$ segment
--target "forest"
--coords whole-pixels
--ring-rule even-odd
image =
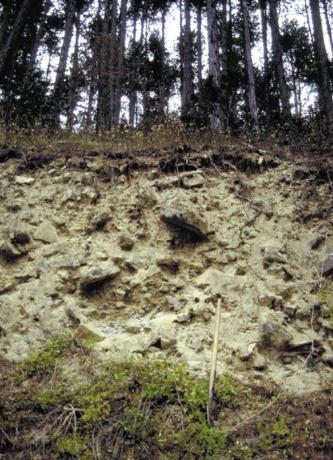
[[[333,460],[333,0],[0,0],[0,460]]]
[[[0,115],[3,126],[29,129],[46,128],[52,132],[62,128],[73,131],[107,132],[118,126],[129,126],[146,130],[171,118],[180,119],[186,126],[203,127],[230,134],[286,132],[316,132],[326,137],[332,132],[333,120],[332,86],[333,78],[332,58],[333,48],[332,25],[333,9],[332,0],[281,1],[272,0],[104,0],[1,0],[0,5]]]

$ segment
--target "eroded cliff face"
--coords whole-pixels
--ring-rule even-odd
[[[42,167],[29,170],[15,159],[0,165],[0,224],[1,228],[0,261],[0,349],[5,358],[18,361],[55,334],[67,331],[76,335],[77,340],[94,348],[104,360],[116,356],[169,354],[187,362],[195,373],[206,375],[210,365],[216,299],[222,295],[222,320],[218,358],[218,372],[228,372],[245,381],[272,379],[284,388],[296,392],[312,391],[329,385],[332,380],[333,350],[333,290],[330,276],[333,272],[333,236],[330,214],[332,194],[329,170],[315,164],[305,167],[281,161],[264,162],[262,156],[251,155],[246,161],[257,165],[254,172],[229,159],[217,165],[207,160],[210,152],[200,152],[189,161],[176,162],[169,172],[162,172],[157,163],[145,169],[135,169],[125,157],[116,159],[88,156],[79,160],[56,159]]]

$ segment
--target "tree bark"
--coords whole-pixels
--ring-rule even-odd
[[[310,5],[313,25],[314,45],[319,75],[318,87],[319,99],[319,106],[321,113],[325,116],[328,128],[331,134],[333,134],[333,106],[328,67],[328,58],[325,46],[322,24],[319,5],[319,0],[310,0]]]
[[[47,15],[50,9],[51,5],[48,1],[47,3],[46,1],[38,27],[36,35],[31,53],[24,80],[24,85],[26,85],[34,69],[36,63],[38,52],[40,47],[41,41],[46,31],[46,23]]]
[[[11,2],[8,0],[4,2],[4,4],[1,16],[0,35],[0,47],[2,48],[4,45],[5,37],[7,33],[9,25],[11,10]]]
[[[213,90],[217,95],[219,90],[220,72],[219,51],[217,35],[217,27],[216,12],[217,0],[207,0],[207,22],[208,44],[208,74]],[[212,107],[210,123],[211,128],[218,131],[221,127],[221,108],[218,100],[212,101]]]
[[[165,116],[166,98],[165,75],[164,76],[165,64],[165,55],[166,51],[165,42],[165,34],[166,12],[166,6],[164,5],[162,6],[161,23],[161,28],[162,32],[161,37],[161,78],[159,84],[158,90],[159,108],[159,116],[160,120],[159,121],[163,120]]]
[[[68,0],[67,4],[65,26],[64,37],[63,41],[58,65],[56,75],[53,92],[54,107],[53,112],[54,117],[53,118],[54,128],[58,128],[60,124],[60,115],[65,101],[62,93],[64,88],[64,82],[66,70],[68,62],[69,52],[71,42],[73,34],[73,30],[75,21],[76,7],[76,0]]]
[[[277,0],[269,0],[270,14],[270,19],[272,35],[273,64],[277,79],[279,87],[280,98],[282,107],[282,113],[285,120],[287,121],[291,119],[291,109],[290,105],[288,87],[287,87],[285,74],[283,62],[283,57],[279,25],[277,9]]]
[[[63,84],[65,74],[67,66],[69,53],[70,44],[72,39],[74,25],[75,21],[76,5],[76,0],[68,0],[66,16],[64,37],[62,46],[55,80],[54,89],[55,94]]]
[[[330,21],[328,10],[327,0],[323,0],[324,12],[327,30],[329,40],[330,44],[331,55],[333,56],[333,41],[332,30],[331,26]]]
[[[10,70],[18,40],[26,24],[28,14],[30,9],[33,8],[34,0],[24,0],[13,25],[10,33],[7,39],[1,49],[0,54],[0,81]]]
[[[73,64],[72,68],[70,85],[69,96],[68,108],[67,121],[66,125],[69,130],[72,131],[74,124],[74,115],[75,109],[77,105],[78,99],[78,94],[79,64],[79,49],[80,33],[80,29],[81,23],[80,16],[78,13],[76,22],[76,26],[75,45],[73,55]]]
[[[191,104],[193,92],[192,62],[192,54],[191,31],[191,23],[190,2],[189,0],[185,0],[185,17],[184,34],[183,47],[184,51],[183,56],[183,96],[182,98],[183,104],[182,110],[184,114],[189,108]]]
[[[269,125],[271,116],[270,110],[269,97],[269,69],[268,46],[268,37],[267,31],[268,27],[267,14],[267,0],[261,0],[260,5],[261,22],[262,30],[263,54],[264,66],[263,70],[264,86],[264,99],[266,119],[266,124]]]
[[[314,42],[314,40],[312,31],[310,18],[308,4],[308,0],[304,0],[304,5],[307,22],[308,29],[310,38],[312,45]]]
[[[198,84],[198,88],[200,95],[202,92],[202,88],[203,76],[202,78],[203,71],[202,56],[203,52],[202,43],[202,8],[200,4],[198,4],[196,9],[197,23],[197,51],[198,55],[197,60],[197,70]]]
[[[127,22],[126,18],[127,14],[127,0],[121,0],[120,25],[119,34],[118,55],[116,72],[116,76],[114,100],[114,104],[113,125],[118,125],[120,118],[121,105],[122,89],[122,83],[124,75],[125,42],[126,40]]]
[[[244,32],[245,48],[245,65],[247,73],[248,81],[248,101],[250,113],[254,130],[257,134],[259,131],[258,118],[257,109],[256,94],[254,72],[251,51],[251,43],[249,21],[248,5],[246,0],[241,0],[241,5],[243,17]]]

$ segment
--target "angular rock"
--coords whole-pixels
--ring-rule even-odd
[[[312,348],[318,348],[322,345],[318,339],[313,339],[305,335],[298,335],[297,337],[292,339],[288,342],[286,347],[287,351],[300,352],[304,352],[308,351],[310,352]]]
[[[179,265],[180,265],[179,261],[172,259],[174,258],[168,257],[159,257],[156,262],[159,267],[170,272],[171,273],[177,273],[179,270]]]
[[[184,207],[177,207],[165,206],[161,211],[160,216],[161,220],[172,227],[189,233],[194,236],[199,240],[203,240],[207,238],[208,234],[208,223],[203,217],[199,215],[197,210]]]
[[[292,175],[292,179],[295,180],[302,180],[308,178],[311,173],[310,169],[306,167],[302,166],[296,166],[293,171]]]
[[[20,185],[29,185],[35,182],[35,179],[31,177],[25,176],[16,176],[15,178],[15,182]]]
[[[125,235],[121,235],[119,239],[119,245],[121,248],[122,249],[128,251],[132,249],[134,245],[134,241],[129,236]]]
[[[130,270],[131,271],[136,271],[144,266],[144,259],[138,255],[136,254],[132,254],[126,258],[125,262],[126,268]]]
[[[56,242],[58,238],[58,234],[56,228],[49,222],[44,222],[37,228],[34,234],[34,239],[50,244]]]
[[[279,263],[283,264],[287,263],[287,259],[286,258],[280,251],[277,247],[269,246],[267,246],[262,248],[263,259],[263,263],[265,267],[266,267],[273,263]]]
[[[186,176],[182,178],[181,183],[184,188],[189,189],[194,188],[198,188],[202,187],[205,183],[205,179],[202,175],[198,174],[194,174],[191,176]]]
[[[292,335],[281,325],[272,321],[268,321],[260,325],[260,333],[261,343],[264,347],[273,348],[279,350],[284,350],[289,342],[293,339]]]
[[[4,242],[0,242],[0,254],[8,261],[12,261],[22,256],[24,254],[18,249],[10,242],[2,241]]]
[[[332,275],[333,275],[333,255],[331,255],[328,257],[320,264],[319,269],[322,276],[328,277]]]
[[[238,353],[238,356],[241,361],[248,361],[251,357],[256,347],[256,343],[252,343],[248,344],[240,345]]]
[[[313,239],[309,242],[309,247],[313,250],[317,249],[324,243],[325,239],[325,237],[323,236],[319,236]]]
[[[102,212],[92,217],[91,222],[91,228],[94,229],[99,230],[103,228],[109,220],[110,218],[110,214],[107,212]]]
[[[333,367],[333,353],[327,352],[325,352],[321,357],[321,361],[325,364],[331,367]]]
[[[27,244],[29,243],[31,239],[29,234],[26,230],[22,229],[16,229],[12,231],[10,235],[11,242],[15,244]]]
[[[80,287],[82,292],[89,292],[89,291],[99,287],[108,281],[113,279],[120,273],[120,269],[116,266],[112,264],[108,264],[108,265],[97,267],[84,272],[81,274],[80,283]]]
[[[218,294],[225,295],[228,290],[232,286],[232,281],[231,277],[226,275],[221,271],[210,267],[205,271],[197,278],[195,282],[196,286],[202,288],[209,287],[212,294]]]
[[[265,370],[267,366],[266,360],[263,355],[257,354],[256,354],[253,361],[252,366],[255,370],[261,371]]]
[[[166,350],[171,348],[176,345],[177,341],[174,337],[165,336],[161,336],[153,340],[150,346],[152,346],[158,348],[162,350]]]

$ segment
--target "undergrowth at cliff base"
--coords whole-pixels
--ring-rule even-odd
[[[41,348],[34,351],[20,364],[13,364],[1,359],[0,432],[0,459],[7,459],[114,459],[239,459],[330,459],[333,453],[333,418],[332,391],[328,390],[296,398],[284,394],[272,383],[264,382],[259,386],[243,385],[229,375],[221,375],[216,381],[214,423],[211,427],[206,423],[206,406],[209,380],[192,376],[184,364],[165,358],[123,360],[100,364],[89,349],[83,348],[70,336],[55,336]]]

